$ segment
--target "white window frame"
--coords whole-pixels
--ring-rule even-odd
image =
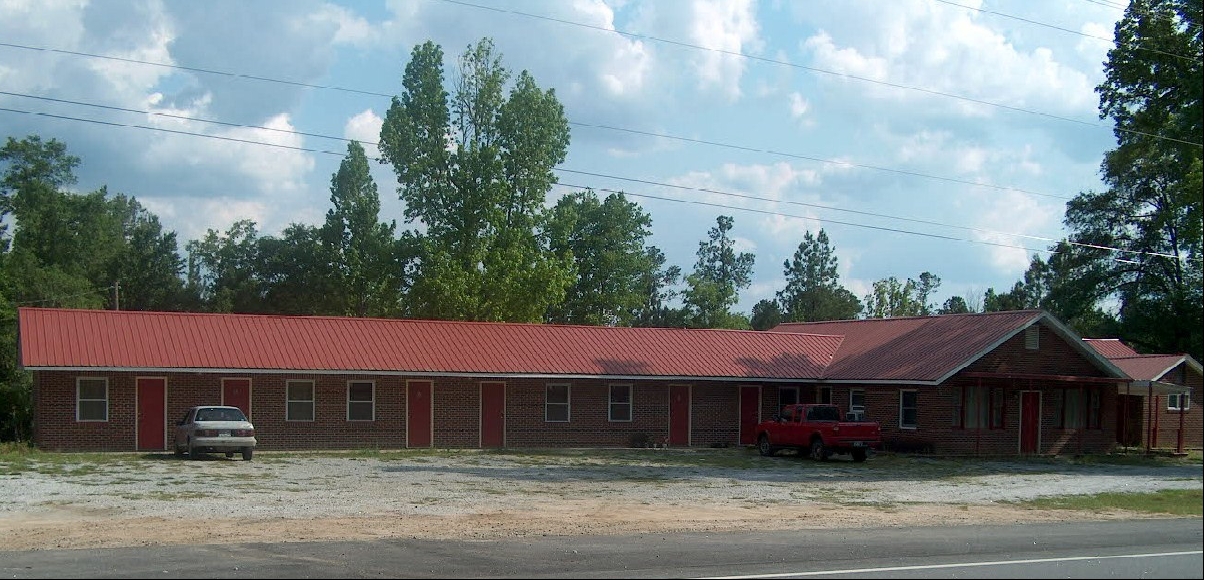
[[[376,418],[376,385],[374,380],[349,380],[347,383],[347,422],[373,422]],[[352,391],[352,386],[356,384],[367,384],[371,386],[371,399],[366,401],[362,400],[353,401],[351,397]],[[365,404],[369,405],[371,409],[370,418],[366,419],[352,419],[351,407],[353,403],[358,404]]]
[[[917,401],[918,389],[901,389],[899,392],[899,399],[898,420],[899,428],[904,429],[917,430]],[[912,425],[905,422],[905,412],[907,408],[911,408],[914,412],[914,421]],[[913,393],[914,399],[912,407],[907,407],[905,403],[905,393]]]
[[[1187,393],[1179,394],[1172,394],[1168,395],[1168,411],[1180,411],[1180,397],[1184,397],[1184,403],[1183,410],[1189,410],[1191,407],[1191,400],[1193,392],[1193,388],[1188,388]]]
[[[108,422],[109,402],[108,390],[109,382],[108,377],[77,377],[76,384],[76,422]],[[104,401],[105,405],[104,419],[82,419],[80,411],[82,400],[87,401]],[[81,381],[101,381],[105,390],[105,394],[103,399],[81,399]]]
[[[865,413],[865,399],[866,393],[865,389],[857,388],[852,388],[849,392],[849,405],[848,412],[854,413],[856,412]],[[856,393],[863,399],[864,403],[860,405],[855,405],[854,401]]]
[[[304,379],[287,379],[285,382],[285,421],[290,422],[311,422],[315,421],[316,415],[316,390],[315,381]],[[310,418],[306,419],[293,419],[290,415],[291,403],[302,403],[306,401],[310,403]],[[291,386],[297,383],[307,383],[310,388],[310,399],[290,399]]]
[[[608,422],[633,422],[633,385],[625,383],[612,383],[608,385]],[[615,387],[619,388],[624,387],[627,389],[627,398],[626,402],[615,402],[613,399],[613,392]],[[616,405],[618,407],[625,406],[627,410],[625,419],[613,419],[613,410]]]
[[[543,418],[546,423],[569,423],[571,415],[571,387],[569,383],[552,383],[546,385],[545,396],[545,405]],[[561,403],[557,403],[549,401],[549,396],[551,387],[564,387],[566,391],[566,401]],[[565,410],[565,419],[559,420],[551,420],[549,411],[552,406],[562,406]]]

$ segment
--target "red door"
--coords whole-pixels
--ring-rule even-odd
[[[408,385],[408,395],[409,399],[408,408],[408,447],[430,447],[432,443],[432,383],[427,381],[410,381]]]
[[[691,393],[689,385],[670,385],[670,407],[669,442],[670,446],[688,446],[690,442],[690,403]]]
[[[137,450],[165,450],[166,421],[166,383],[164,378],[138,378],[137,383]]]
[[[739,444],[752,445],[756,443],[756,427],[760,421],[760,386],[741,386],[739,392],[739,415],[740,419],[739,436]]]
[[[481,424],[481,447],[488,448],[498,448],[504,446],[505,432],[504,434],[505,420],[504,414],[505,408],[505,384],[501,382],[486,382],[481,384],[481,407],[482,411]]]
[[[1035,454],[1039,452],[1040,427],[1041,395],[1039,391],[1022,391],[1021,396],[1020,433],[1020,453],[1029,454]]]
[[[222,379],[222,397],[221,404],[225,405],[238,407],[251,422],[252,420],[250,409],[250,401],[251,383],[250,379],[230,378]]]

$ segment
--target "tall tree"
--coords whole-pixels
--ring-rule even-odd
[[[565,115],[553,89],[543,91],[526,71],[519,74],[505,97],[509,76],[491,40],[485,38],[462,54],[452,95],[444,87],[443,54],[439,46],[429,41],[415,48],[403,75],[403,93],[393,99],[382,126],[380,146],[383,161],[394,166],[407,223],[419,222],[426,230],[407,233],[406,244],[415,257],[408,270],[408,298],[413,316],[450,319],[540,321],[547,308],[561,301],[566,287],[573,281],[571,256],[550,254],[541,233],[545,194],[557,179],[552,169],[565,159],[570,137]]]
[[[689,312],[689,325],[698,328],[748,328],[748,320],[745,316],[729,311],[739,301],[739,291],[750,286],[755,256],[751,253],[736,253],[735,241],[730,235],[734,219],[729,216],[718,216],[715,227],[708,231],[708,240],[700,242],[697,253],[698,259],[691,273],[685,279],[687,286],[683,293],[685,305]]]
[[[8,251],[10,241],[7,236],[8,224],[5,219],[19,207],[29,208],[44,207],[58,199],[62,189],[76,183],[75,169],[80,163],[80,158],[68,154],[66,144],[55,139],[45,142],[38,136],[32,135],[20,140],[9,137],[0,152],[0,166],[4,167],[3,177],[0,181],[0,251]],[[37,218],[26,212],[28,221]],[[38,229],[35,224],[29,224],[32,229]]]
[[[245,219],[236,222],[224,233],[210,228],[201,240],[191,240],[186,247],[188,258],[188,286],[196,293],[205,310],[215,312],[259,313],[266,309],[264,271],[259,246],[256,222]]]
[[[1124,337],[1143,349],[1159,352],[1187,352],[1200,359],[1203,349],[1203,0],[1132,0],[1115,28],[1115,47],[1109,51],[1105,65],[1106,81],[1098,87],[1102,117],[1113,120],[1117,146],[1106,153],[1101,169],[1107,190],[1081,193],[1069,202],[1065,218],[1070,240],[1084,245],[1076,248],[1080,267],[1069,275],[1075,293],[1089,293],[1099,302],[1115,298]]]
[[[575,282],[566,289],[564,300],[550,308],[546,319],[551,322],[598,325],[625,325],[633,321],[633,313],[643,309],[649,298],[656,265],[652,262],[658,250],[644,245],[650,233],[651,217],[639,205],[628,201],[623,193],[609,195],[602,203],[591,189],[562,196],[554,207],[545,228],[551,251],[559,255],[572,255],[574,260]]]
[[[953,295],[944,302],[937,312],[939,314],[961,314],[970,313],[971,311],[966,301],[963,297],[957,295]]]
[[[862,306],[857,296],[839,284],[838,261],[826,233],[822,228],[814,238],[810,232],[806,232],[804,237],[792,259],[784,260],[784,272],[787,282],[786,286],[778,292],[777,299],[785,320],[798,322],[853,319],[858,317]]]
[[[771,329],[775,327],[783,321],[783,314],[781,308],[776,300],[770,299],[762,299],[753,306],[749,323],[751,329],[762,331]]]
[[[665,266],[666,258],[662,251],[653,246],[647,246],[647,270],[642,282],[645,299],[641,307],[632,312],[631,326],[642,327],[687,327],[685,309],[670,306],[669,302],[676,297],[678,293],[674,286],[681,280],[680,268],[675,265]]]
[[[380,201],[363,146],[354,140],[348,144],[348,152],[331,181],[331,207],[320,230],[321,248],[329,282],[318,280],[321,286],[328,289],[326,300],[315,306],[330,313],[351,316],[393,316],[402,314],[401,299],[403,281],[394,239],[395,222],[385,223],[379,221]]]
[[[917,280],[909,279],[902,283],[895,277],[884,278],[873,283],[873,292],[865,296],[864,317],[869,318],[885,318],[901,316],[923,316],[931,314],[930,297],[940,285],[939,277],[928,272],[922,272]]]

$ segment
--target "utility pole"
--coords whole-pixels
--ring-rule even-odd
[[[119,310],[119,282],[116,280],[113,287],[113,294],[114,310]]]

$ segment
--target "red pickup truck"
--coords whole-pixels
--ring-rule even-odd
[[[880,427],[877,422],[851,421],[842,421],[839,408],[835,405],[825,404],[794,404],[785,406],[774,419],[760,423],[757,428],[756,446],[762,456],[772,456],[778,449],[795,449],[800,456],[810,455],[817,460],[827,460],[833,453],[848,454],[857,462],[862,462],[881,445]]]

